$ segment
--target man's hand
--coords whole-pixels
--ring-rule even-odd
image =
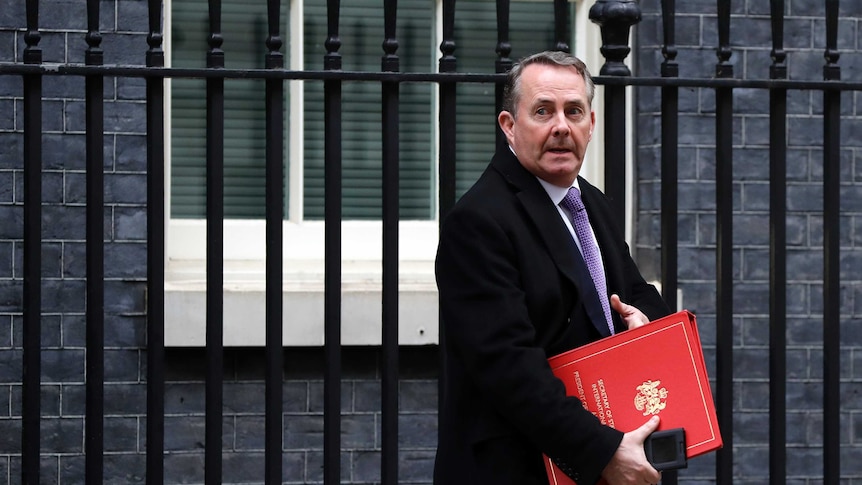
[[[649,318],[637,308],[631,305],[626,304],[622,302],[618,295],[612,293],[610,300],[610,305],[612,309],[621,315],[623,321],[627,326],[628,329],[634,329],[650,322]]]
[[[602,472],[602,477],[611,485],[634,485],[655,484],[660,481],[661,475],[648,461],[645,455],[643,444],[647,437],[658,428],[659,422],[658,416],[654,416],[639,428],[624,434],[622,441],[611,460]]]

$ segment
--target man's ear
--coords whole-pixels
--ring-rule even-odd
[[[513,137],[514,116],[508,111],[504,111],[499,112],[498,119],[498,123],[502,131],[506,137],[510,144]]]

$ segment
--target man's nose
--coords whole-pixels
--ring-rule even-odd
[[[570,128],[567,120],[564,113],[561,112],[554,117],[554,123],[553,132],[554,136],[564,136],[568,135]]]

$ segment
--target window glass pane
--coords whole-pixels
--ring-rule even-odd
[[[391,135],[381,132],[381,87],[379,82],[344,82],[342,86],[342,133],[343,215],[345,219],[380,219],[382,215],[382,137]],[[400,153],[400,218],[405,219],[431,219],[434,211],[434,171],[432,85],[425,83],[405,83],[400,85],[399,135]],[[338,51],[342,58],[344,70],[377,71],[381,69],[382,46],[384,30],[382,4],[379,0],[359,0],[341,5],[339,36],[342,44]],[[321,219],[324,214],[324,141],[323,83],[318,81],[305,82],[304,218]],[[403,0],[398,3],[397,36],[399,47],[397,51],[402,72],[431,72],[434,68],[433,47],[434,5],[430,0]],[[326,52],[327,22],[325,0],[308,0],[305,5],[305,70],[321,70]]]
[[[265,105],[263,81],[227,79],[225,85],[224,180],[225,217],[230,218],[264,218],[265,174]],[[206,82],[202,79],[172,79],[171,194],[171,216],[181,218],[205,218],[206,174]],[[262,68],[267,51],[265,41],[268,34],[265,2],[224,1],[222,5],[222,33],[226,67],[239,69]],[[173,67],[204,67],[209,46],[207,42],[209,33],[207,0],[172,1],[172,21],[171,54]],[[282,36],[286,31],[287,20],[283,14]]]

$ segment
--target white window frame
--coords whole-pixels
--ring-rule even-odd
[[[324,221],[303,221],[303,164],[295,162],[303,159],[303,81],[290,81],[289,112],[289,212],[283,224],[284,238],[283,305],[285,346],[318,346],[324,343],[323,321],[324,271]],[[171,117],[165,119],[166,199],[166,224],[165,345],[170,346],[205,346],[206,250],[206,220],[170,219]],[[265,342],[265,273],[264,269],[265,225],[264,220],[224,220],[224,342],[225,346],[262,346]],[[379,345],[381,341],[381,286],[382,225],[380,221],[342,221],[342,343],[346,345]],[[437,294],[433,271],[438,234],[437,219],[425,221],[401,221],[399,227],[399,340],[402,345],[425,345],[438,343]],[[601,41],[599,29],[588,20],[588,11],[592,3],[587,0],[575,0],[575,53],[585,61],[592,72],[597,73],[603,62],[599,50]],[[599,187],[604,186],[603,164],[594,162],[603,159],[603,122],[600,115],[582,174]],[[303,7],[301,1],[292,1],[290,9],[290,36],[299,39],[303,36]],[[286,42],[289,47],[290,70],[303,70],[303,42]],[[166,63],[170,64],[171,0],[165,0],[165,37]],[[603,103],[600,86],[593,105],[601,115]],[[166,113],[170,113],[171,90],[169,78],[166,82]],[[437,1],[438,38],[442,38],[441,3]]]

